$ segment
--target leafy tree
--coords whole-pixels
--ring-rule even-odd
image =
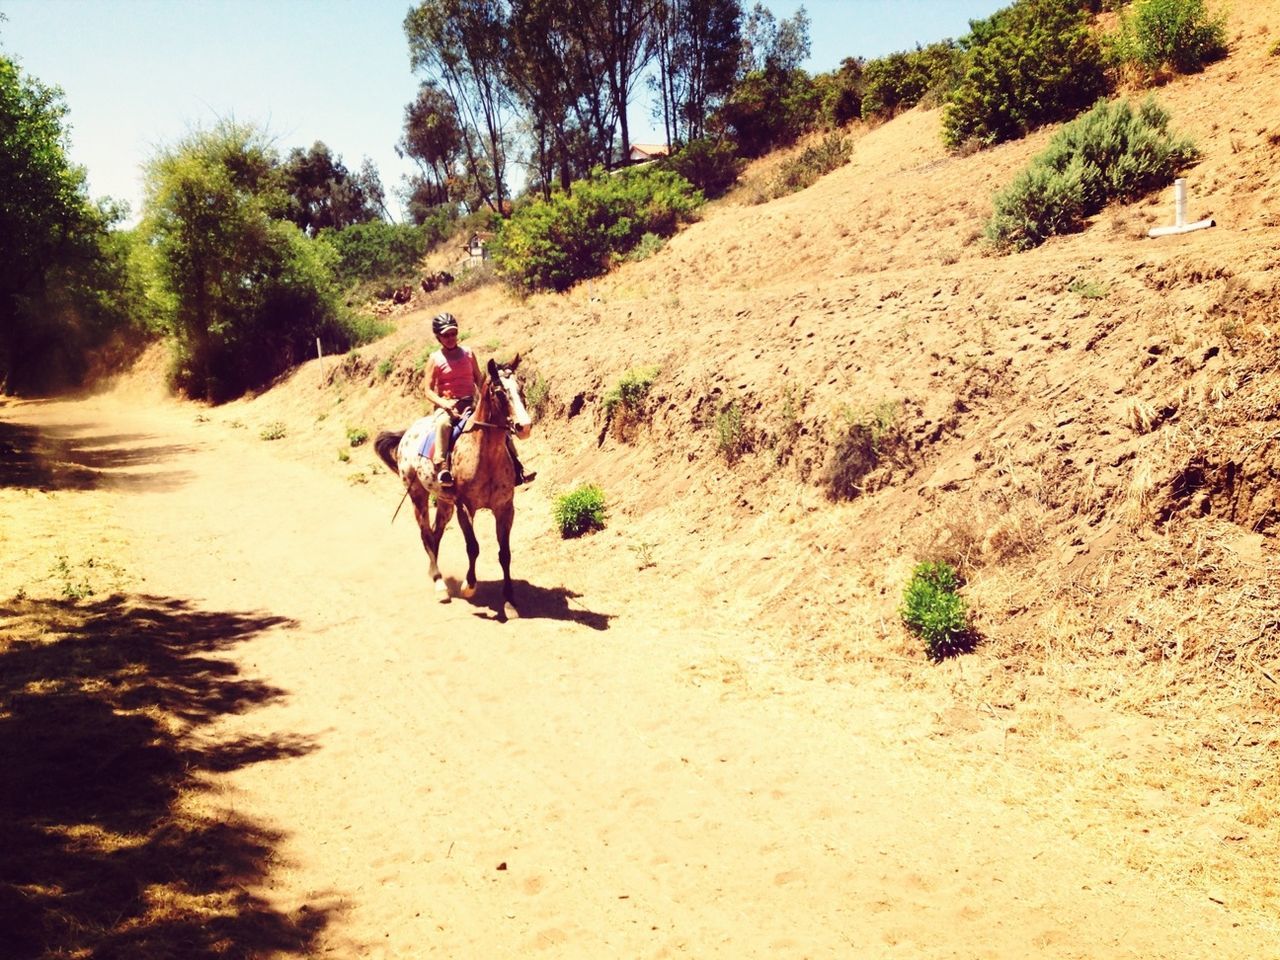
[[[758,1],[748,14],[743,31],[743,40],[739,71],[740,78],[755,72],[785,76],[797,70],[810,53],[809,20],[806,8],[802,4],[793,16],[778,22],[772,12]]]
[[[0,259],[0,391],[32,392],[79,382],[88,368],[90,351],[132,330],[130,315],[145,315],[145,300],[130,271],[128,242],[112,238],[107,229],[123,215],[123,209],[106,202],[96,205],[89,200],[84,171],[68,161],[67,111],[61,91],[24,74],[13,60],[0,56]]]
[[[176,345],[174,384],[194,396],[220,402],[262,385],[311,353],[316,337],[328,339],[332,349],[346,349],[357,337],[354,325],[343,309],[333,280],[330,248],[308,238],[285,218],[290,206],[276,154],[263,132],[249,125],[225,122],[208,131],[196,131],[173,147],[160,150],[148,166],[143,231],[155,249],[160,277],[171,308],[163,320]]]
[[[465,193],[457,170],[463,155],[463,135],[454,103],[438,84],[430,81],[421,84],[416,99],[405,108],[404,136],[396,148],[398,155],[412,159],[419,168],[420,174],[409,179],[408,206],[415,223],[423,223],[432,208],[457,204],[463,201]]]
[[[343,227],[380,218],[383,210],[383,190],[376,170],[367,158],[359,173],[352,174],[324,143],[318,141],[307,151],[295,147],[283,165],[284,187],[290,199],[287,217],[312,237],[321,229]]]
[[[613,113],[619,124],[622,157],[628,157],[630,150],[628,110],[635,82],[653,58],[655,36],[653,26],[654,0],[572,0],[571,6],[576,7],[577,22],[586,29],[588,44],[599,53]]]
[[[868,63],[862,58],[849,57],[843,60],[838,69],[814,78],[821,91],[822,114],[827,126],[842,126],[862,116],[862,105],[866,87],[865,72]]]
[[[741,30],[742,12],[740,0],[661,0],[655,10],[656,51],[658,70],[653,82],[660,95],[661,114],[669,143],[688,143],[706,136],[708,117],[731,92],[736,78],[743,42]]]
[[[506,194],[505,182],[513,97],[506,72],[508,26],[506,6],[503,0],[424,0],[405,17],[404,27],[409,44],[412,69],[423,72],[452,102],[462,136],[463,154],[470,179],[481,202],[502,212]]]
[[[1078,0],[1021,0],[985,20],[971,21],[971,33],[960,42],[968,50],[965,75],[948,99],[943,118],[943,140],[954,149],[970,141],[984,146],[1018,138],[1041,125],[1069,118],[1092,104],[1107,88],[1100,45],[1090,28],[1089,13]]]

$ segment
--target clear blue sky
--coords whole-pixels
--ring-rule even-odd
[[[73,161],[87,167],[91,195],[126,200],[137,214],[141,206],[141,168],[159,145],[171,145],[191,129],[209,127],[222,117],[261,124],[274,136],[281,153],[322,140],[354,171],[366,156],[377,166],[393,214],[401,214],[394,193],[411,166],[395,156],[394,146],[401,136],[404,106],[415,96],[418,81],[411,72],[402,25],[410,0],[0,0],[0,51],[18,60],[25,73],[63,89],[69,110]],[[815,72],[833,69],[847,56],[874,57],[966,33],[969,20],[989,15],[1012,0],[803,0],[811,21],[811,58],[804,66]],[[647,90],[641,90],[632,109],[632,139],[641,142],[661,139],[651,128]],[[764,0],[778,19],[791,16],[802,0]]]

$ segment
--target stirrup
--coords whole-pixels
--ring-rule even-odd
[[[522,473],[520,477],[517,481],[517,485],[524,485],[530,483],[536,479],[537,471],[528,471]]]

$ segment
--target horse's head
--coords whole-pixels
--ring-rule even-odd
[[[508,364],[500,366],[491,358],[488,362],[488,382],[494,406],[494,410],[489,414],[490,418],[507,428],[519,439],[524,440],[529,437],[532,427],[531,419],[524,403],[519,383],[515,375],[520,359],[519,354]]]

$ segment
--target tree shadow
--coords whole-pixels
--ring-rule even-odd
[[[96,602],[15,600],[0,607],[0,937],[8,960],[63,957],[110,958],[210,958],[308,954],[333,912],[324,906],[290,917],[253,891],[264,888],[282,836],[240,814],[216,819],[194,802],[208,787],[208,774],[307,754],[318,747],[309,737],[255,736],[211,744],[201,729],[223,715],[245,712],[280,698],[284,691],[243,674],[219,653],[250,637],[290,621],[265,614],[208,613],[178,601],[150,596],[117,596]]]
[[[0,486],[52,490],[88,490],[107,485],[140,490],[171,490],[190,478],[190,474],[182,471],[120,472],[163,462],[194,448],[182,445],[148,445],[154,438],[146,434],[76,435],[93,428],[90,424],[67,425],[57,428],[38,428],[0,420]]]
[[[545,588],[514,578],[512,582],[516,601],[515,605],[522,619],[542,618],[577,623],[595,630],[606,631],[615,615],[595,612],[569,603],[582,595],[563,588]],[[479,613],[489,619],[503,620],[503,606],[502,583],[498,580],[478,582],[475,595],[469,601],[475,605],[489,608]]]

